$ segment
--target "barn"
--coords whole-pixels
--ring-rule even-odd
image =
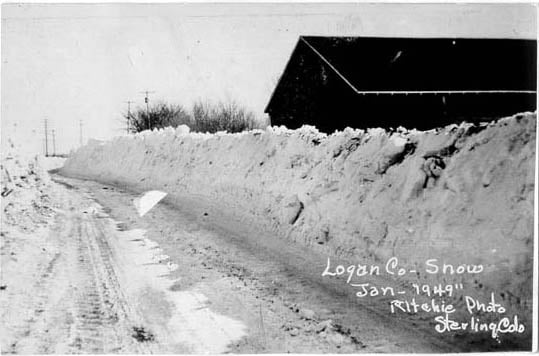
[[[536,110],[537,40],[515,39],[436,38],[338,37],[301,36],[298,41],[265,110],[273,125],[285,125],[290,128],[296,128],[305,124],[314,125],[321,131],[330,133],[349,126],[354,128],[383,127],[387,128],[403,126],[408,128],[427,129],[462,121],[475,122],[489,120],[519,112]]]

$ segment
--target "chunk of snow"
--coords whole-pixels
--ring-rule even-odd
[[[390,137],[390,141],[392,142],[394,146],[399,147],[400,147],[404,146],[407,142],[408,141],[406,138],[395,134]]]
[[[176,134],[181,135],[185,135],[189,134],[190,130],[190,128],[186,125],[182,125],[184,124],[180,125],[176,128]]]
[[[144,193],[141,197],[134,199],[134,204],[140,217],[144,216],[148,211],[152,209],[155,205],[167,195],[167,193],[155,190]]]

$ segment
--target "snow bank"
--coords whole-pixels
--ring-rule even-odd
[[[132,185],[145,189],[158,189],[177,196],[192,194],[250,216],[282,236],[320,251],[358,262],[375,261],[384,262],[393,255],[409,267],[423,265],[427,259],[436,258],[447,263],[483,264],[487,272],[474,280],[466,279],[467,286],[477,291],[495,291],[506,304],[521,310],[531,310],[534,174],[536,115],[527,113],[481,125],[461,124],[424,132],[399,129],[392,133],[382,129],[360,130],[348,129],[328,136],[307,125],[295,131],[277,127],[236,134],[210,134],[190,133],[184,128],[163,130],[116,138],[109,142],[91,142],[77,151],[66,163],[63,169],[64,174]],[[418,273],[418,280],[427,281],[429,276]]]
[[[26,232],[32,232],[40,225],[47,224],[49,219],[54,213],[50,208],[49,198],[47,191],[50,179],[45,167],[44,158],[38,155],[22,154],[13,143],[9,142],[7,149],[3,153],[0,161],[1,179],[1,208],[2,230],[10,226]]]
[[[40,167],[42,167],[47,171],[49,171],[61,168],[64,164],[66,160],[66,158],[60,157],[50,157],[38,156],[39,163]]]
[[[44,266],[52,266],[58,250],[50,244],[49,235],[49,227],[54,221],[55,212],[50,193],[51,182],[47,172],[41,164],[43,160],[38,156],[24,153],[7,138],[3,143],[0,162],[1,179],[0,190],[1,216],[0,229],[0,296],[2,332],[0,334],[0,349],[5,350],[13,350],[13,346],[22,338],[20,332],[28,323],[28,314],[32,309],[27,296],[32,294],[30,288],[43,288],[43,276]],[[40,294],[45,291],[39,290]]]

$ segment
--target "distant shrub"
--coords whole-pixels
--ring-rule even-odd
[[[148,112],[145,107],[139,107],[129,116],[130,128],[130,132],[140,132],[146,130],[151,130],[155,128],[176,127],[183,124],[189,126],[192,132],[205,132],[214,133],[220,131],[225,131],[233,133],[254,129],[257,125],[254,113],[241,106],[234,101],[220,102],[216,104],[206,101],[198,101],[193,105],[191,114],[180,105],[164,104],[162,103],[150,106]]]
[[[134,113],[131,113],[130,120],[130,128],[131,132],[140,132],[149,129],[169,127],[176,127],[183,124],[191,126],[192,119],[187,110],[186,110],[180,105],[160,103],[149,107],[148,111],[142,107],[137,108]]]
[[[230,133],[234,133],[253,129],[257,126],[254,113],[240,106],[234,101],[230,101],[225,103],[221,102],[215,104],[199,101],[194,104],[192,109],[193,121],[192,131],[214,133],[220,131],[226,131]]]

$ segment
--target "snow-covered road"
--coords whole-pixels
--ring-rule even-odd
[[[227,351],[238,352],[350,352],[447,351],[455,348],[442,340],[411,329],[388,314],[384,303],[379,300],[359,303],[353,292],[342,282],[320,278],[326,262],[326,257],[308,253],[301,248],[269,236],[243,217],[230,215],[198,199],[185,197],[180,201],[168,197],[141,218],[133,203],[140,193],[102,184],[56,176],[54,180],[70,188],[68,193],[84,197],[87,206],[94,207],[89,218],[100,225],[114,260],[116,274],[127,304],[133,309],[132,317],[138,321],[130,326],[143,327],[155,340],[141,343],[157,352],[174,352],[215,353]]]
[[[2,322],[3,326],[2,353],[33,353],[37,354],[52,353],[110,353],[119,351],[133,353],[146,352],[150,350],[145,344],[138,343],[130,334],[134,333],[133,326],[140,324],[140,318],[129,306],[121,288],[116,271],[115,258],[108,240],[104,216],[90,199],[53,184],[49,192],[54,212],[54,220],[47,229],[40,229],[32,235],[33,241],[12,241],[15,246],[9,259],[4,258],[2,281],[6,289],[2,296]]]
[[[355,292],[341,280],[320,278],[328,258],[269,235],[245,217],[231,214],[195,197],[167,197],[141,218],[133,202],[142,193],[100,183],[63,177],[56,175],[48,193],[55,211],[54,222],[49,229],[40,230],[39,246],[34,244],[31,251],[19,251],[22,261],[4,264],[2,283],[8,287],[2,294],[3,324],[2,353],[236,353],[419,352],[443,352],[474,348],[462,340],[458,343],[435,334],[427,319],[402,319],[390,314],[383,299],[368,300],[355,297]],[[25,271],[12,270],[23,267]]]

